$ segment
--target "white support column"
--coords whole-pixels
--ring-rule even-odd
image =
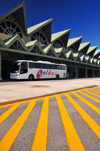
[[[77,64],[75,67],[75,78],[78,78],[77,71]]]
[[[87,72],[87,65],[86,68],[86,79],[88,77]]]
[[[0,54],[0,80],[2,80],[1,73],[1,51]]]

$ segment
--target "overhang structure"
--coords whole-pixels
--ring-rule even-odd
[[[81,43],[83,36],[70,39],[69,38],[71,29],[69,29],[55,33],[52,33],[52,29],[53,19],[50,19],[37,24],[38,25],[34,25],[31,27],[27,28],[26,15],[25,8],[25,4],[24,2],[19,5],[4,15],[0,17],[0,80],[4,75],[4,73],[9,73],[8,69],[10,68],[8,66],[6,70],[5,64],[6,66],[11,65],[11,61],[18,59],[33,60],[44,60],[53,62],[58,63],[63,63],[67,65],[68,65],[68,71],[72,77],[78,77],[77,72],[81,78],[81,73],[82,73],[86,70],[91,73],[94,69],[98,70],[98,76],[100,72],[100,50],[97,50],[97,46],[93,47],[90,47],[91,42]]]

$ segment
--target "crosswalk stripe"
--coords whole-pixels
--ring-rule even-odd
[[[92,87],[94,88],[90,88],[96,90],[100,89],[100,87]]]
[[[16,138],[18,134],[24,123],[29,115],[35,104],[35,101],[31,102],[30,102],[27,107],[24,111],[12,126],[1,140],[0,143],[0,149],[3,151],[8,151],[10,148],[12,144]]]
[[[86,104],[96,112],[99,114],[100,114],[100,109],[95,106],[91,103],[82,97],[78,94],[74,92],[73,93],[73,94]]]
[[[46,151],[47,136],[47,131],[48,121],[48,117],[49,103],[49,98],[46,97],[44,100],[42,107],[42,108],[40,116],[38,125],[36,131],[33,142],[31,149],[31,151]]]
[[[95,92],[100,94],[100,92],[94,90],[88,89],[87,90]]]
[[[77,102],[76,104],[76,102],[70,95],[66,93],[65,96],[66,94],[66,96],[72,104],[82,117],[89,126],[97,136],[100,140],[100,126],[87,114],[78,104]]]
[[[100,100],[97,99],[83,92],[79,90],[78,91],[78,92],[84,95],[98,103],[100,103]]]
[[[88,91],[85,89],[82,90],[86,92],[87,92],[98,97],[100,97],[100,95],[98,95],[89,91]]]
[[[12,106],[0,116],[0,123],[1,123],[14,111],[15,111],[20,104],[21,103],[16,103],[18,104],[15,104]]]
[[[97,92],[100,92],[100,89],[91,89],[94,90]]]
[[[61,98],[57,95],[56,94],[56,98],[59,108],[62,120],[65,132],[67,141],[68,141],[69,150],[72,151],[76,151],[74,150],[79,151],[85,151],[85,150],[77,133],[72,122],[66,109],[63,103]]]
[[[93,89],[100,89],[100,87],[92,87],[94,88],[90,88]]]

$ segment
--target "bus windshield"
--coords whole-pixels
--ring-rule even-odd
[[[21,62],[13,62],[11,69],[11,73],[19,73],[20,66]]]

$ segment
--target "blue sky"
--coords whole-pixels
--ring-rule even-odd
[[[100,5],[100,0],[25,0],[25,4],[27,21],[27,27],[29,27],[51,18],[53,18],[53,22],[52,33],[58,32],[61,31],[68,29],[71,29],[71,32],[69,38],[73,38],[81,36],[83,36],[82,43],[91,41],[91,45],[89,46],[98,46],[97,50],[98,49],[100,49]],[[18,5],[24,1],[22,0],[0,0],[0,16],[1,16],[10,10]]]

